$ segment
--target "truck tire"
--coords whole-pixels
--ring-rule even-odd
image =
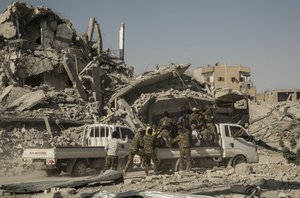
[[[172,171],[172,163],[166,161],[161,163],[160,162],[159,169],[159,170],[163,172],[164,173],[169,173],[170,171],[171,169]]]
[[[84,176],[86,174],[87,170],[87,166],[85,162],[81,160],[78,160],[75,164],[72,171],[72,175],[76,177],[80,176]]]
[[[49,170],[45,170],[47,176],[51,177],[52,176],[59,176],[62,170],[60,169],[47,169]]]
[[[240,155],[238,155],[234,157],[232,161],[232,167],[234,167],[238,164],[242,163],[246,163],[247,161],[245,157],[246,156]]]

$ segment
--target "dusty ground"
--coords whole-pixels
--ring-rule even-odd
[[[237,184],[242,184],[257,185],[261,187],[262,192],[261,197],[300,197],[300,167],[292,164],[287,164],[280,153],[259,149],[260,156],[260,160],[259,164],[241,165],[236,168],[237,169],[221,167],[206,170],[204,169],[194,169],[190,172],[178,173],[167,175],[151,175],[146,177],[143,171],[131,172],[126,176],[124,184],[110,185],[106,184],[101,186],[97,185],[78,189],[76,191],[76,195],[70,195],[66,197],[79,197],[81,193],[100,191],[106,191],[114,193],[123,192],[134,190],[141,191],[148,190],[181,193],[197,195],[208,195],[218,197],[233,197],[237,195],[230,193],[230,186]],[[67,180],[77,180],[80,178],[75,178],[68,175],[64,175],[59,177],[47,177],[40,171],[36,171],[29,174],[21,176],[1,177],[0,180],[1,185],[6,184],[17,183],[21,180],[24,182],[31,182]],[[26,197],[37,196],[42,197],[46,194],[39,194],[37,195],[6,195],[6,197]],[[98,174],[94,170],[88,174]],[[83,179],[89,177],[80,177]]]

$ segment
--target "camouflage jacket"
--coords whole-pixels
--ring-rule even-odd
[[[160,130],[167,129],[169,130],[174,123],[172,119],[168,117],[165,117],[161,118],[158,125],[158,129]]]
[[[194,124],[198,125],[199,123],[199,114],[194,112],[190,114],[189,117],[189,123],[190,125]]]
[[[214,120],[214,113],[212,109],[207,109],[204,114],[205,116],[206,122],[213,122]]]
[[[178,136],[172,140],[172,143],[178,143],[179,147],[179,149],[184,148],[190,148],[190,140],[189,131],[187,129],[183,129],[187,131],[183,132],[180,132]]]
[[[130,151],[135,152],[137,152],[139,149],[144,147],[144,145],[143,136],[139,133],[137,133],[132,140],[131,144],[130,145]]]
[[[144,152],[147,153],[152,153],[154,150],[156,142],[156,135],[144,135],[143,139],[144,143]]]

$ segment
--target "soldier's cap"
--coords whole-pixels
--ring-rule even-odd
[[[192,111],[198,111],[198,110],[195,106],[194,108],[193,106]]]

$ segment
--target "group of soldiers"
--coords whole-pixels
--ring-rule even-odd
[[[133,161],[134,155],[139,155],[142,159],[146,175],[147,175],[152,161],[154,174],[159,174],[158,170],[159,162],[155,152],[155,147],[171,147],[176,144],[178,145],[180,153],[179,164],[179,170],[190,170],[192,165],[191,148],[193,146],[201,146],[199,145],[207,146],[212,145],[217,143],[217,136],[214,121],[214,115],[213,104],[209,104],[208,109],[204,112],[197,109],[198,108],[193,108],[191,113],[184,112],[177,120],[177,122],[173,121],[168,112],[164,112],[164,117],[160,119],[157,129],[155,126],[149,124],[144,130],[140,128],[132,140],[128,157],[123,173],[125,176]],[[126,141],[119,141],[120,145]],[[105,169],[109,169],[107,165]]]
[[[214,122],[214,109],[213,104],[209,104],[207,109],[204,112],[194,107],[191,113],[187,111],[183,112],[177,120],[177,129],[175,122],[170,117],[168,112],[164,112],[164,117],[159,121],[158,128],[158,133],[159,131],[158,137],[163,140],[165,147],[172,147],[171,139],[175,137],[179,134],[180,130],[178,130],[178,126],[185,128],[188,132],[191,139],[191,145],[196,146],[210,146],[214,145],[218,142],[216,130]]]
[[[177,123],[173,121],[168,112],[164,112],[164,116],[160,120],[157,128],[151,124],[147,126],[146,130],[140,129],[132,141],[128,160],[125,166],[124,173],[125,175],[129,167],[132,162],[135,155],[139,155],[144,161],[145,172],[147,176],[152,159],[154,174],[158,174],[158,159],[155,152],[155,147],[171,147],[176,144],[179,148],[180,153],[179,164],[179,170],[191,170],[192,160],[190,148],[193,146],[200,146],[200,141],[202,146],[212,146],[217,144],[217,135],[214,123],[214,113],[213,104],[209,104],[208,108],[205,112],[201,111],[194,107],[191,114],[185,112],[177,119]]]

